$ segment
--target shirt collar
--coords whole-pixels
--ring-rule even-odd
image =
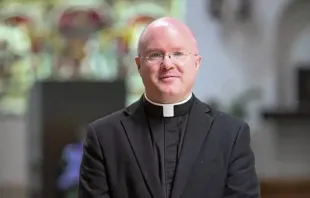
[[[144,96],[144,104],[147,114],[155,116],[166,117],[172,117],[184,115],[189,112],[190,109],[192,105],[193,98],[193,94],[192,93],[184,100],[176,103],[168,104],[162,104],[151,101],[149,98],[148,99],[145,93]]]

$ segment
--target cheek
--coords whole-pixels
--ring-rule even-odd
[[[189,72],[191,72],[189,67],[186,65],[182,65],[184,66],[179,66],[178,69],[179,73],[183,75],[183,76],[187,76]]]
[[[186,65],[182,65],[184,66],[179,66],[177,67],[178,71],[182,74],[186,73]]]
[[[194,68],[186,67],[188,68],[183,68],[182,75],[185,80],[190,80],[194,78],[195,78],[196,69]]]
[[[148,70],[146,71],[149,75],[149,76],[153,77],[158,75],[159,71],[159,67],[157,66],[148,66],[146,69]]]
[[[141,66],[140,74],[141,72],[142,77],[147,78],[153,78],[157,76],[158,72],[158,67],[146,65],[145,64],[142,68]]]

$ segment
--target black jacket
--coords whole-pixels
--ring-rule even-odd
[[[208,106],[196,98],[191,111],[177,168],[171,198],[260,198],[259,182],[255,170],[255,161],[253,153],[250,147],[250,132],[249,127],[245,122],[221,112],[213,111]],[[146,118],[141,99],[127,108],[95,121],[88,126],[88,131],[84,146],[83,159],[81,165],[78,198],[164,198],[157,172],[155,166]]]

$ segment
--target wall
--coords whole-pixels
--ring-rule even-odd
[[[291,56],[289,61],[289,65],[294,68],[295,64],[300,62],[305,63],[309,63],[310,61],[310,23],[306,25],[302,31],[298,34],[296,39],[292,46],[291,52]]]
[[[309,25],[310,13],[309,15],[310,2],[305,0],[264,0],[254,1],[254,8],[252,20],[247,23],[242,24],[232,20],[230,16],[231,11],[226,13],[224,22],[218,22],[211,19],[207,7],[209,1],[204,0],[188,1],[188,10],[186,21],[193,30],[197,38],[203,61],[194,90],[197,96],[203,99],[217,98],[224,103],[228,104],[231,100],[241,92],[252,86],[260,87],[263,94],[261,100],[248,108],[251,112],[250,124],[252,128],[252,144],[256,157],[258,174],[263,178],[277,177],[282,175],[297,176],[309,171],[303,162],[300,166],[290,164],[288,160],[293,160],[290,156],[280,155],[285,146],[277,147],[277,141],[292,143],[289,147],[298,148],[303,141],[302,128],[286,128],[291,131],[297,130],[301,132],[296,136],[292,132],[290,137],[287,132],[281,136],[281,133],[273,123],[266,123],[259,117],[262,109],[271,109],[280,106],[287,106],[292,107],[296,104],[296,100],[293,73],[294,67],[292,63],[298,60],[309,60],[309,37],[310,32],[306,29]],[[291,168],[295,166],[299,168],[297,173]]]
[[[295,0],[295,2],[285,9],[282,16],[279,21],[278,26],[276,51],[275,62],[278,73],[277,79],[278,103],[283,106],[288,106],[288,107],[297,105],[295,89],[296,84],[295,83],[296,79],[294,75],[295,63],[297,56],[299,59],[302,54],[298,55],[296,54],[297,50],[294,50],[296,44],[300,44],[298,48],[305,48],[308,44],[307,42],[301,43],[299,39],[303,37],[305,38],[305,34],[307,34],[307,27],[309,27],[309,23],[310,13],[309,14],[310,5],[309,1],[305,0]],[[308,33],[308,39],[310,36]]]
[[[26,159],[26,145],[25,122],[21,117],[9,116],[0,115],[0,193],[4,198],[17,197],[22,198],[25,194],[25,190],[27,182]]]
[[[208,0],[197,0],[195,1],[187,1],[187,12],[186,21],[192,29],[198,40],[200,52],[203,58],[201,67],[194,89],[197,96],[203,99],[208,99],[217,98],[225,104],[229,104],[231,100],[243,91],[251,87],[259,87],[262,91],[262,96],[261,100],[250,107],[251,113],[251,121],[254,125],[259,122],[259,112],[261,107],[269,108],[278,104],[281,99],[278,93],[278,71],[275,51],[278,33],[278,23],[283,11],[292,0],[264,0],[254,1],[252,20],[246,23],[242,23],[231,20],[231,11],[228,11],[224,21],[220,22],[213,20],[208,13]]]

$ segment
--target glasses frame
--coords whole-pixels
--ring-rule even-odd
[[[148,56],[139,56],[139,58],[144,59],[149,63],[153,64],[156,63],[161,63],[163,62],[165,57],[166,57],[167,55],[172,62],[176,62],[178,61],[174,61],[172,57],[171,59],[173,53],[176,53],[174,52],[166,54],[163,54],[161,61],[150,61],[150,57]],[[184,52],[182,53],[184,53],[186,57],[184,61],[188,60],[188,58],[190,55],[194,56],[198,56],[198,53]]]

